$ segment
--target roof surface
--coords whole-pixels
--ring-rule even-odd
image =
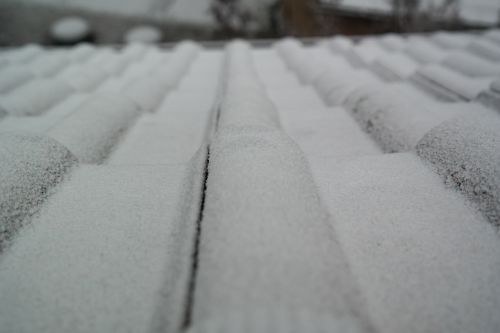
[[[384,35],[353,41],[339,36],[305,46],[291,38],[266,47],[254,47],[241,40],[215,50],[186,41],[170,49],[133,44],[120,49],[82,45],[69,49],[46,49],[32,45],[0,52],[0,327],[7,332],[270,332],[498,332],[500,328],[500,121],[500,31],[492,30],[480,34]]]

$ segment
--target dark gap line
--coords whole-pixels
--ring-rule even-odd
[[[191,326],[192,322],[193,311],[195,300],[195,294],[199,263],[200,246],[202,229],[202,223],[204,215],[205,204],[207,188],[207,182],[209,174],[210,154],[210,140],[208,140],[207,149],[207,153],[204,168],[204,172],[202,181],[203,183],[198,213],[192,257],[191,273],[189,279],[187,295],[184,316],[181,327],[181,330],[185,331]],[[216,100],[213,107],[213,112],[215,112],[213,123],[213,131],[217,132],[221,113],[221,106],[226,84],[225,79],[227,76],[227,70],[225,66],[222,67],[221,74],[222,78],[220,82]],[[209,137],[213,134],[211,131]]]
[[[181,327],[184,331],[191,325],[194,302],[194,296],[196,288],[196,282],[198,269],[199,257],[199,249],[201,237],[202,226],[201,226],[204,214],[205,202],[207,188],[208,170],[210,153],[210,149],[208,146],[202,183],[203,183],[200,201],[200,206],[196,223],[196,229],[195,233],[194,246],[192,254],[192,258],[191,273],[189,279],[185,312]]]

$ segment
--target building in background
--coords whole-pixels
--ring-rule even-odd
[[[92,32],[92,40],[97,43],[120,43],[126,41],[131,30],[138,26],[156,28],[163,42],[185,39],[204,40],[217,40],[237,37],[256,38],[274,38],[290,35],[304,37],[331,35],[339,33],[353,35],[393,32],[411,32],[441,30],[476,29],[498,26],[499,22],[500,1],[496,0],[1,0],[0,5],[0,45],[16,45],[32,42],[47,44],[53,42],[49,33],[54,22],[69,16],[84,19]]]
[[[412,32],[442,30],[482,29],[500,25],[500,1],[496,0],[319,0],[320,6],[320,14],[327,34],[338,33],[353,35],[373,33],[396,32]]]

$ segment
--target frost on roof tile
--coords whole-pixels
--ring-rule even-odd
[[[19,64],[26,63],[32,60],[36,57],[42,54],[43,50],[39,45],[29,44],[27,45],[12,51],[8,53],[7,58],[10,62]]]
[[[417,70],[415,77],[421,85],[430,87],[430,91],[434,88],[438,89],[442,89],[451,93],[464,100],[473,100],[483,91],[488,88],[493,79],[486,78],[471,78],[447,68],[439,65],[427,65],[429,66],[422,67]]]
[[[5,95],[0,95],[0,109],[4,110],[9,114],[16,116],[35,116],[44,112],[59,102],[65,99],[72,93],[73,89],[62,81],[55,79],[34,79],[21,86]]]
[[[377,58],[371,65],[374,72],[379,73],[384,78],[389,81],[392,81],[406,79],[414,73],[418,67],[417,63],[408,57],[404,55],[400,54],[389,54],[388,56]]]
[[[343,36],[337,36],[333,38],[332,38],[329,43],[328,45],[333,51],[338,52],[340,53],[345,52],[351,48],[354,44],[351,39],[347,38]]]
[[[473,78],[482,77],[500,76],[500,64],[469,54],[462,52],[458,53],[454,53],[446,57],[441,63],[446,66],[456,71]]]
[[[70,115],[49,131],[48,135],[57,140],[69,149],[78,159],[81,163],[100,163],[107,156],[115,143],[123,133],[139,115],[140,111],[134,103],[123,96],[103,95],[97,95],[90,98]]]
[[[148,48],[146,45],[139,43],[130,43],[132,44],[128,44],[120,50],[122,55],[132,60],[140,60],[146,53]]]
[[[324,108],[324,105],[319,97],[312,87],[303,87],[300,89],[291,89],[283,90],[274,94],[274,96],[269,96],[272,101],[278,110],[282,110],[286,113],[292,114],[313,116],[315,114],[315,110]],[[273,98],[278,97],[280,98]]]
[[[309,60],[302,52],[300,45],[295,42],[285,42],[278,45],[282,50],[281,55],[290,68],[300,77],[302,76],[303,83],[308,84],[313,84],[325,102],[329,105],[341,105],[351,92],[355,89],[365,84],[376,83],[380,81],[375,74],[365,69],[354,69],[345,58],[332,55],[322,55],[322,61],[317,62]]]
[[[405,52],[416,60],[422,63],[433,63],[438,62],[445,58],[446,52],[426,39],[422,37],[416,38],[409,37],[409,41],[404,51]]]
[[[320,314],[309,311],[306,309],[285,309],[277,307],[270,308],[262,307],[257,309],[247,310],[240,312],[236,310],[229,310],[225,313],[224,318],[211,318],[210,320],[189,328],[186,333],[232,333],[236,332],[240,333],[303,332],[313,333],[334,332],[359,332],[356,327],[352,327],[351,323],[347,320],[335,318],[328,314]]]
[[[355,67],[360,66],[367,65],[371,63],[376,59],[380,57],[385,57],[389,52],[374,41],[370,40],[362,41],[347,52],[345,56]]]
[[[14,89],[33,78],[33,74],[29,71],[19,66],[6,68],[0,71],[0,94],[6,93]]]
[[[434,34],[430,37],[430,41],[431,40],[441,47],[445,49],[458,49],[466,47],[473,39],[473,35],[471,34],[452,33],[448,32],[439,32]]]
[[[328,105],[335,106],[344,104],[350,94],[359,88],[365,85],[372,85],[381,84],[379,79],[376,75],[369,71],[361,70],[348,69],[343,71],[327,71],[314,82],[314,86]]]
[[[129,64],[132,60],[118,53],[112,49],[101,49],[96,52],[84,63],[91,67],[95,67],[100,71],[102,71],[108,75],[112,75],[119,76],[123,71]]]
[[[49,111],[41,115],[35,117],[31,116],[8,116],[0,122],[0,131],[20,131],[38,134],[44,134],[74,111],[82,103],[86,100],[88,96],[79,94],[75,94],[70,96],[50,109]]]
[[[200,57],[192,67],[192,71],[182,80],[182,84],[175,90],[168,93],[164,101],[157,109],[155,113],[143,115],[133,127],[110,157],[107,162],[111,164],[150,164],[187,162],[204,143],[206,129],[209,118],[211,114],[215,98],[219,73],[221,54],[217,54],[215,63],[210,61],[211,66],[215,69],[214,73],[208,74],[204,65],[198,66],[203,61]]]
[[[176,47],[170,55],[168,60],[165,65],[152,69],[153,76],[158,79],[167,82],[173,86],[177,86],[179,82],[190,66],[199,53],[199,49],[196,44],[188,42],[184,42],[177,45]]]
[[[297,55],[295,61],[289,62],[290,68],[296,72],[302,83],[309,84],[325,70],[325,67],[332,68],[340,67],[344,68],[349,66],[349,62],[341,57],[333,58],[330,50],[322,47],[301,47],[295,46],[293,51],[289,49],[290,53],[284,53],[282,55],[287,62],[287,56],[291,53],[295,53]],[[331,61],[335,58],[335,62]]]
[[[94,90],[105,80],[106,76],[104,73],[93,67],[82,65],[77,64],[75,65],[69,66],[60,73],[58,74],[58,78],[64,81],[77,91],[85,92]]]
[[[443,123],[426,134],[416,147],[418,155],[436,167],[437,171],[445,180],[447,184],[456,188],[477,205],[482,213],[496,226],[500,226],[500,149],[500,116],[492,110],[482,110],[457,117]]]
[[[100,69],[103,70],[110,75],[119,76],[124,72],[125,68],[130,65],[133,61],[132,59],[120,54],[116,55],[110,55],[100,63]]]
[[[500,45],[500,29],[495,29],[488,31],[483,35],[487,38],[491,40],[499,45]]]
[[[485,91],[480,94],[477,99],[477,101],[481,103],[487,107],[491,108],[500,112],[500,93],[496,92],[492,90],[488,90],[490,91]]]
[[[485,39],[478,39],[480,40],[475,40],[471,42],[467,48],[468,51],[491,61],[500,61],[500,45],[498,45]]]
[[[149,111],[154,111],[169,90],[174,89],[185,74],[197,54],[196,47],[190,44],[181,44],[171,55],[168,62],[160,68],[149,68],[148,73],[144,73],[141,77],[130,79],[128,83],[121,89],[123,93],[134,101],[143,109]]]
[[[362,307],[362,302],[347,270],[339,268],[345,264],[333,231],[327,227],[328,216],[324,214],[305,160],[299,149],[279,129],[279,125],[274,119],[276,112],[270,102],[260,102],[268,99],[253,70],[248,49],[243,44],[233,44],[229,49],[226,67],[227,81],[224,98],[234,100],[231,107],[222,107],[218,131],[210,149],[210,160],[204,216],[204,224],[200,247],[200,260],[198,270],[193,317],[193,330],[223,320],[226,331],[233,323],[226,313],[250,313],[267,307],[284,309],[285,314],[306,311],[334,316],[336,328],[362,332],[369,331],[371,327],[368,317],[359,312]],[[265,105],[254,117],[250,116],[246,101],[253,105]],[[291,248],[282,243],[285,239],[294,244]],[[236,90],[251,91],[245,96]],[[244,321],[237,323],[245,330]],[[235,93],[240,100],[240,104],[236,103]],[[265,270],[265,277],[259,274]],[[277,323],[281,323],[279,318],[275,318]],[[318,237],[324,240],[318,243]],[[287,259],[293,257],[293,263]]]
[[[492,81],[491,88],[491,89],[495,91],[496,92],[500,93],[500,79],[498,79],[493,82]]]
[[[327,207],[335,218],[332,223],[362,291],[375,324],[379,332],[460,332],[465,333],[473,331],[496,332],[500,324],[498,313],[500,291],[497,287],[500,282],[500,249],[496,232],[481,216],[468,207],[457,193],[445,190],[440,179],[412,153],[390,154],[342,160],[337,158],[310,160],[314,176]]]
[[[45,77],[49,77],[54,75],[60,71],[64,67],[70,63],[65,53],[54,51],[45,51],[45,53],[40,56],[35,58],[27,67],[31,72],[38,76]]]
[[[159,104],[163,99],[168,91],[173,88],[171,84],[163,80],[162,81],[155,79],[150,76],[145,76],[141,78],[133,80],[129,85],[125,86],[122,90],[123,94],[127,96],[144,110],[149,111],[154,111]]]
[[[24,228],[3,258],[0,267],[0,298],[3,304],[0,313],[0,326],[8,332],[143,332],[159,331],[178,332],[183,319],[183,311],[189,278],[190,262],[197,212],[194,208],[199,204],[198,191],[201,169],[183,164],[174,166],[134,166],[120,167],[82,166],[72,172],[70,179],[64,182],[33,221],[30,228]]]
[[[379,44],[391,51],[399,51],[403,49],[406,45],[407,44],[405,38],[395,34],[389,34],[382,36],[379,40]]]
[[[68,50],[67,54],[69,58],[73,61],[79,62],[83,62],[89,58],[95,51],[95,47],[94,46],[90,44],[82,43]]]
[[[309,157],[327,157],[338,156],[342,157],[353,156],[363,156],[376,154],[380,154],[381,150],[377,146],[359,126],[346,110],[340,107],[334,108],[323,108],[317,110],[291,114],[285,109],[280,113],[284,128],[297,143],[303,151]]]
[[[357,292],[343,267],[343,258],[333,235],[326,225],[327,217],[322,210],[305,161],[300,152],[288,138],[276,130],[253,127],[221,128],[212,146],[204,218],[204,230],[200,246],[200,256],[193,322],[195,328],[197,323],[225,318],[227,312],[232,310],[246,313],[267,306],[299,311],[303,309],[337,318],[339,327],[363,332],[368,319],[354,314],[351,309],[356,304],[360,306]],[[281,245],[285,239],[294,244],[292,247]],[[260,271],[266,271],[265,277],[260,276]],[[293,258],[293,263],[286,259]]]
[[[241,42],[230,45],[230,49],[235,51],[229,51],[232,56],[227,56],[226,65],[227,75],[226,80],[233,83],[225,86],[225,97],[220,106],[221,111],[219,121],[219,126],[253,126],[271,128],[278,128],[280,123],[279,117],[272,103],[267,97],[263,88],[256,78],[256,74],[252,64],[249,69],[240,64],[251,64],[251,60],[247,45]],[[229,112],[229,110],[237,110],[237,112]]]
[[[51,192],[53,187],[61,180],[70,167],[76,163],[76,158],[64,147],[55,141],[46,137],[10,132],[0,133],[0,254],[14,234],[25,223],[26,218],[35,213],[41,204]]]
[[[425,133],[453,114],[448,111],[444,105],[439,112],[435,112],[431,106],[434,101],[428,100],[421,94],[408,87],[396,85],[386,87],[366,86],[350,95],[346,102],[347,106],[366,132],[370,134],[379,145],[387,152],[398,152],[412,150]]]

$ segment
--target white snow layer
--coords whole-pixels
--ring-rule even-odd
[[[193,317],[194,331],[203,330],[207,327],[222,325],[225,331],[238,325],[237,331],[254,332],[274,332],[274,328],[284,324],[291,328],[302,323],[310,332],[316,323],[305,323],[291,313],[313,313],[320,317],[327,314],[334,318],[331,329],[353,332],[371,331],[371,324],[362,310],[363,304],[348,269],[334,232],[328,225],[329,218],[323,209],[304,157],[294,143],[280,131],[276,111],[266,95],[255,74],[248,50],[244,44],[237,43],[230,46],[226,67],[227,79],[217,135],[210,147],[210,162],[201,240]],[[276,311],[285,316],[274,316],[261,325],[245,325],[248,313],[251,317],[259,311]],[[246,314],[244,320],[233,322],[242,314]]]
[[[410,56],[421,63],[433,63],[441,61],[446,56],[446,52],[436,45],[427,39],[423,37],[409,37],[409,41],[404,51]]]
[[[492,110],[481,110],[451,119],[430,131],[418,144],[417,149],[418,155],[431,163],[437,168],[437,172],[445,179],[446,183],[456,188],[478,206],[480,211],[494,224],[500,227],[500,116]]]
[[[177,86],[179,81],[188,69],[192,62],[198,54],[198,48],[192,43],[186,42],[179,44],[171,55],[166,65],[162,68],[154,68],[147,74],[132,80],[126,86],[122,88],[123,93],[129,97],[143,109],[149,111],[154,111],[163,99],[167,91]]]
[[[69,59],[64,52],[58,50],[56,51],[46,51],[41,55],[34,58],[27,66],[28,69],[38,76],[43,77],[49,77],[54,75],[57,73],[69,63]]]
[[[491,89],[495,91],[496,92],[500,93],[500,79],[496,80],[491,84]]]
[[[57,168],[61,155],[55,147],[66,153],[72,165],[77,159],[85,163],[102,163],[124,132],[142,112],[138,103],[143,102],[143,111],[160,102],[144,91],[127,90],[129,96],[107,93],[73,94],[59,103],[42,108],[48,111],[36,117],[6,116],[0,124],[2,131],[0,142],[1,235],[10,240],[13,231],[19,230],[8,249],[2,254],[0,270],[2,309],[0,313],[0,327],[9,332],[96,332],[123,331],[140,332],[161,331],[176,332],[183,326],[188,297],[196,223],[201,198],[204,167],[206,157],[202,134],[210,110],[201,107],[210,105],[215,94],[217,66],[213,69],[211,81],[206,77],[207,71],[201,71],[195,77],[187,75],[188,84],[178,85],[197,53],[197,46],[183,42],[172,54],[167,65],[163,66],[165,51],[155,55],[141,46],[131,45],[120,51],[88,51],[87,47],[69,50],[72,63],[57,77],[84,90],[101,89],[97,75],[78,77],[87,67],[121,80],[149,74],[172,87],[199,88],[192,94],[176,95],[177,101],[167,100],[157,113],[142,116],[156,116],[172,129],[170,146],[179,145],[181,131],[193,130],[196,134],[182,133],[185,139],[193,140],[187,157],[152,161],[169,165],[143,165],[140,153],[145,147],[135,146],[135,153],[130,149],[128,163],[136,166],[83,165],[74,170],[43,205],[39,205],[65,170]],[[47,134],[61,143],[49,138],[34,138],[24,147],[5,139],[4,128],[16,127],[38,132],[49,130]],[[149,66],[136,66],[136,71],[129,74],[128,69],[142,57],[148,57]],[[30,224],[20,229],[25,215],[30,215],[40,208]],[[156,136],[158,149],[169,147]],[[22,86],[2,97],[13,98]],[[24,93],[29,107],[36,100]],[[150,133],[143,127],[138,138]],[[215,65],[213,61],[204,61],[203,66]],[[19,224],[11,215],[19,215]],[[168,127],[157,128],[165,133]],[[169,89],[160,92],[162,98]],[[184,110],[194,107],[198,110]]]
[[[498,45],[485,39],[479,39],[473,41],[468,45],[467,50],[480,56],[491,61],[500,61],[500,45]]]
[[[444,49],[449,50],[464,48],[475,38],[472,34],[460,33],[441,32],[437,32],[430,36],[430,40],[434,42],[438,45]]]
[[[374,143],[359,127],[351,116],[342,108],[329,108],[324,105],[319,97],[311,87],[294,87],[296,81],[292,73],[285,68],[276,51],[266,54],[265,61],[255,61],[257,71],[267,89],[269,96],[274,103],[279,113],[284,128],[290,136],[294,139],[307,156],[359,156],[382,153]],[[281,82],[280,86],[268,83],[270,76]],[[265,63],[272,62],[272,71]]]
[[[180,328],[189,278],[190,262],[201,183],[201,165],[194,161],[194,165],[148,166],[80,166],[48,201],[29,227],[23,229],[12,246],[2,259],[0,267],[0,297],[3,305],[0,314],[0,325],[5,332],[127,332],[176,331]]]
[[[433,101],[411,86],[406,84],[394,84],[388,85],[380,82],[367,71],[356,71],[340,58],[334,57],[324,57],[325,61],[310,61],[303,55],[301,47],[294,41],[287,41],[278,45],[280,53],[290,66],[300,75],[300,68],[315,68],[307,71],[319,74],[311,75],[312,80],[306,80],[314,85],[327,104],[332,105],[345,105],[349,108],[364,130],[371,135],[386,152],[405,151],[412,149],[426,132],[455,113],[443,106],[441,112],[434,112],[437,106],[432,106]],[[409,76],[416,68],[415,64],[405,57],[390,59],[396,63],[392,65],[385,61],[375,60],[372,66],[378,65],[394,73],[395,77]]]
[[[75,111],[49,131],[48,135],[57,140],[69,149],[78,159],[81,163],[99,163],[106,157],[120,136],[135,120],[139,116],[140,111],[134,103],[123,96],[101,95],[96,95],[83,104]]]
[[[466,100],[473,100],[483,91],[487,89],[492,81],[492,79],[484,78],[474,78],[468,77],[445,67],[438,65],[427,65],[429,66],[422,67],[417,70],[417,77],[428,82],[428,84],[434,84],[441,88],[449,91]]]
[[[171,91],[155,113],[145,114],[140,118],[114,152],[107,162],[111,164],[150,164],[187,162],[202,145],[205,135],[207,123],[213,106],[220,73],[222,51],[211,51],[214,53],[203,53],[197,60],[175,90]]]
[[[35,117],[31,116],[6,116],[0,123],[0,131],[23,131],[37,134],[41,134],[45,133],[77,109],[81,104],[87,100],[88,96],[84,94],[73,94],[43,114]]]
[[[416,94],[405,86],[394,85],[385,87],[366,86],[353,92],[347,99],[345,104],[364,130],[371,135],[385,152],[398,152],[412,150],[421,138],[432,128],[456,113],[444,104],[438,107],[434,101],[428,100],[423,96]]]
[[[307,146],[304,150],[312,165],[316,181],[333,217],[333,223],[368,305],[369,312],[380,332],[466,332],[478,330],[488,332],[496,332],[500,324],[497,314],[500,301],[497,285],[500,280],[498,238],[493,228],[469,207],[460,196],[444,188],[440,179],[412,154],[396,154],[353,159],[353,155],[334,154],[321,156]],[[407,85],[382,85],[373,81],[365,83],[355,75],[353,69],[338,65],[317,78],[313,83],[323,97],[338,91],[346,91],[336,100],[352,108],[361,125],[388,151],[410,150],[422,143],[421,138],[443,121],[459,114],[470,114],[470,118],[481,118],[482,108],[476,105],[461,103],[455,105],[436,102]],[[485,119],[491,126],[481,144],[472,134],[483,130],[477,126],[467,131],[468,144],[477,147],[477,154],[483,154],[482,160],[470,155],[459,160],[476,161],[474,171],[485,159],[488,171],[479,171],[495,189],[500,182],[495,174],[497,162],[499,142],[492,136],[500,131],[496,121]],[[294,126],[306,129],[316,116],[313,107],[295,113],[284,107],[281,116],[286,127],[290,129],[293,137]],[[440,147],[435,149],[436,159],[462,150],[458,142],[448,153]],[[342,142],[354,151],[362,145],[355,140],[348,140],[344,137]],[[321,145],[329,138],[337,136],[339,131],[331,130],[317,145]],[[450,166],[460,165],[459,161],[445,158]],[[315,124],[312,135],[318,134],[323,126]],[[292,93],[294,102],[304,96]],[[292,57],[282,52],[285,59]],[[304,140],[297,136],[298,143]],[[484,149],[476,146],[488,145]],[[330,123],[325,120],[324,128]]]
[[[6,58],[12,64],[21,64],[26,63],[32,60],[36,57],[42,54],[45,51],[38,45],[32,44],[28,44],[24,46],[10,51],[9,51]]]
[[[412,153],[384,155],[345,160],[337,158],[310,159],[315,179],[321,190],[322,197],[334,218],[332,223],[367,302],[369,311],[379,332],[397,333],[402,332],[498,332],[500,321],[498,314],[500,303],[500,245],[497,234],[490,224],[468,207],[457,193],[445,190],[440,179]]]
[[[4,94],[26,82],[34,77],[32,73],[25,69],[19,66],[13,66],[0,71],[0,94]]]
[[[458,52],[450,55],[443,60],[442,64],[459,72],[470,77],[483,77],[500,76],[500,64],[472,55],[469,53],[462,52]]]
[[[44,201],[51,191],[51,188],[59,182],[70,167],[75,164],[76,159],[67,149],[51,139],[34,135],[11,132],[0,133],[0,254],[14,233],[20,228],[27,217],[35,213],[39,205]],[[9,303],[2,299],[2,300],[4,307]]]
[[[75,64],[75,65],[68,66],[65,70],[58,74],[58,78],[65,81],[68,84],[76,91],[85,92],[94,90],[106,79],[106,75],[104,73],[93,67],[86,65]]]
[[[9,114],[16,116],[34,116],[46,111],[53,106],[67,97],[73,92],[72,88],[62,81],[54,79],[35,79],[10,92],[6,95],[0,95],[0,108],[7,112]]]
[[[415,61],[406,56],[402,54],[395,53],[382,57],[378,58],[373,62],[372,67],[374,69],[378,68],[380,70],[382,77],[387,79],[391,81],[398,80],[402,80],[406,79],[412,75],[417,69],[417,65]]]
[[[95,47],[91,44],[83,43],[81,43],[73,47],[68,50],[68,57],[73,61],[79,62],[83,62],[85,60],[94,52],[95,52]]]

